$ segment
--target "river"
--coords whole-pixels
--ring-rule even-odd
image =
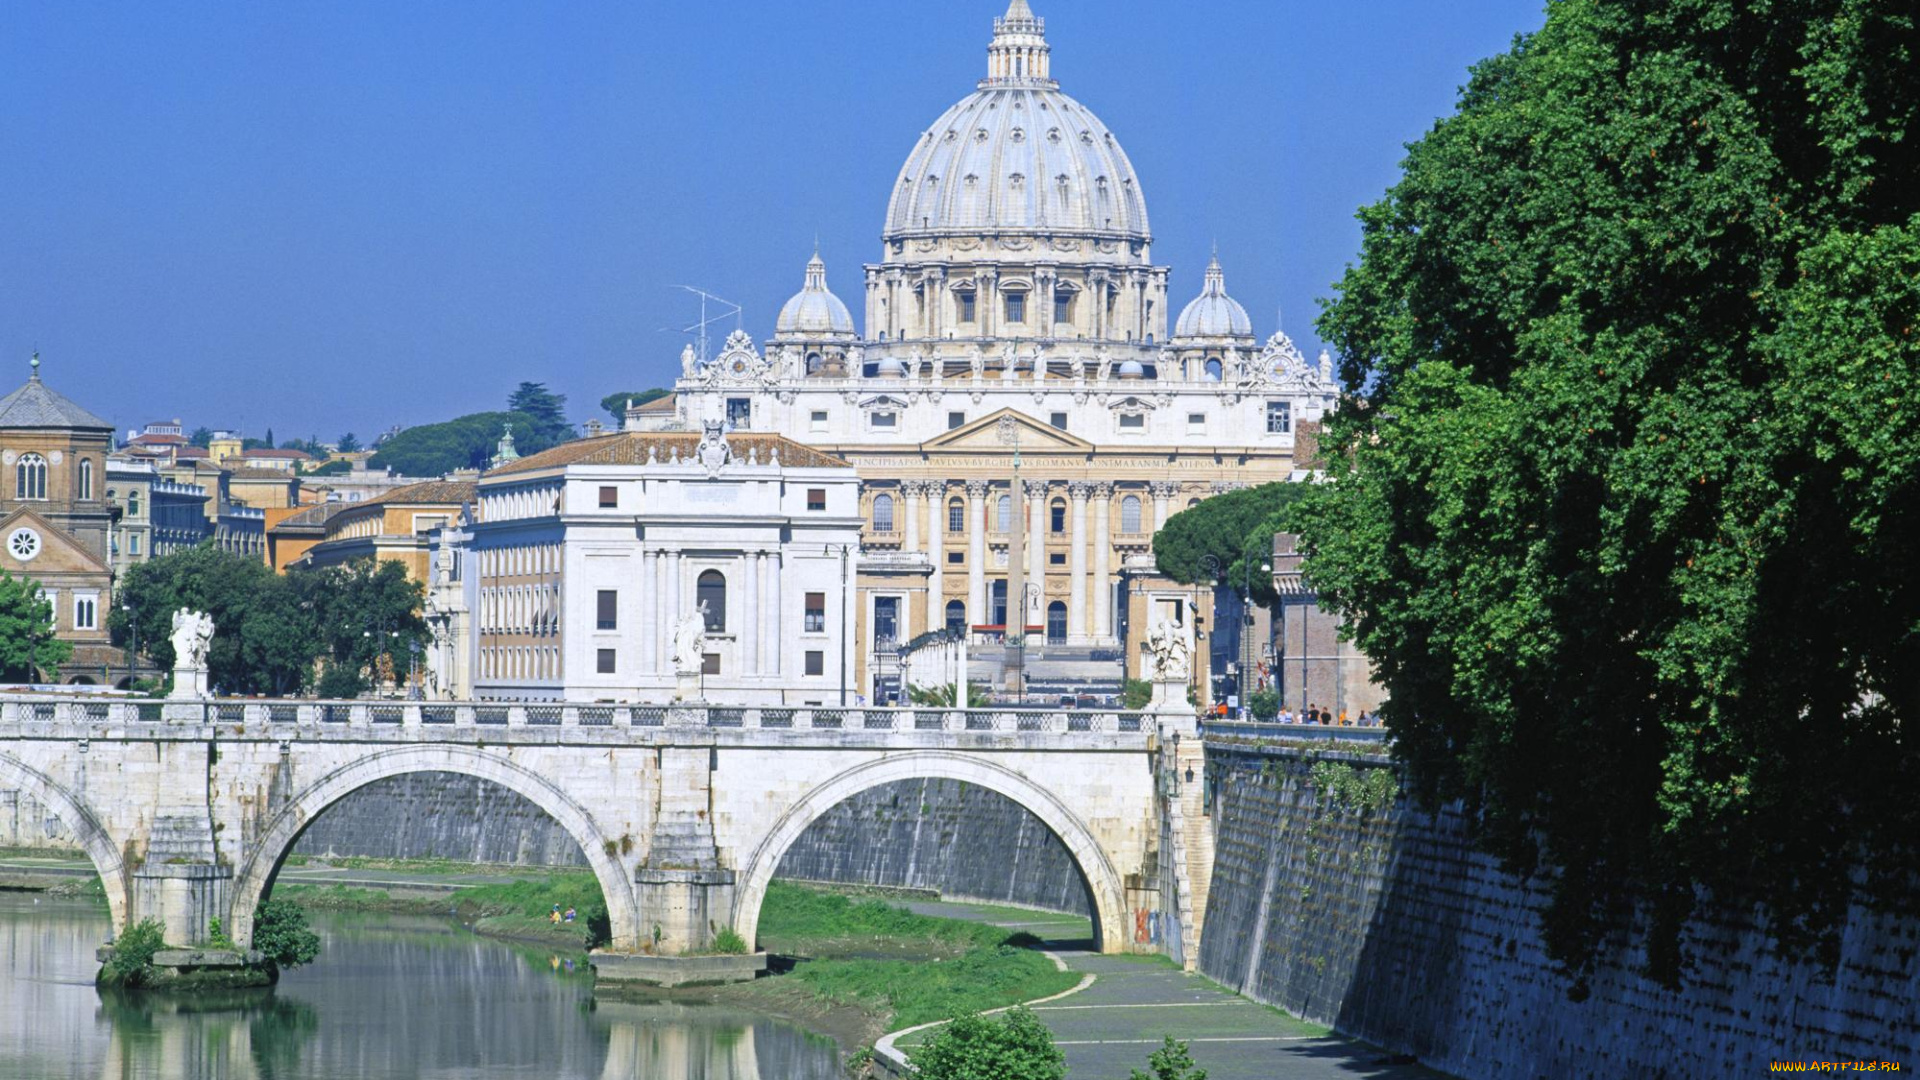
[[[324,945],[316,964],[284,973],[278,987],[217,1000],[103,996],[94,988],[95,950],[107,937],[108,916],[94,903],[0,891],[0,1079],[107,1078],[114,1080],[300,1080],[452,1078],[696,1078],[700,1080],[826,1080],[843,1076],[832,1042],[781,1021],[716,1007],[596,1000],[583,959],[480,937],[442,920],[384,914],[316,913],[312,922]]]

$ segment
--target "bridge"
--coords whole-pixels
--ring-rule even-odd
[[[214,918],[240,946],[250,945],[254,913],[302,831],[332,804],[372,782],[412,772],[456,772],[496,783],[537,804],[578,842],[605,895],[611,927],[609,954],[680,955],[708,950],[719,929],[731,928],[752,944],[766,890],[787,848],[825,811],[866,789],[899,780],[942,778],[978,785],[1014,801],[1044,823],[1072,854],[1085,881],[1099,950],[1163,951],[1192,964],[1211,863],[1211,838],[1201,826],[1201,784],[1182,781],[1205,770],[1193,716],[1184,707],[1140,712],[917,708],[741,708],[704,704],[662,706],[228,700],[166,702],[0,695],[0,783],[38,800],[76,835],[104,883],[116,935],[143,918],[160,920],[169,944],[204,944]]]

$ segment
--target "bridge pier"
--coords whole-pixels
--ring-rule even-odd
[[[634,873],[636,907],[643,914],[642,938],[659,955],[681,955],[710,951],[720,928],[730,928],[734,903],[735,873],[721,862],[712,823],[712,777],[714,750],[710,745],[660,747],[658,801],[648,853]]]

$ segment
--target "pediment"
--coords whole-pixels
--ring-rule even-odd
[[[52,574],[85,573],[109,573],[109,567],[94,553],[69,534],[30,509],[22,507],[0,519],[0,565],[16,576],[42,576]],[[39,549],[31,559],[22,559],[16,556],[9,541],[15,532],[22,528],[31,528],[39,540]]]
[[[1003,418],[1011,418],[1019,431],[1019,445],[1023,452],[1093,452],[1093,444],[1011,408],[1003,408],[924,442],[921,448],[928,451],[960,451],[1010,453],[1013,448],[1001,435],[1000,425]]]

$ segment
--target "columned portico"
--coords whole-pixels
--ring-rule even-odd
[[[968,578],[967,618],[971,626],[988,622],[985,579],[986,559],[986,501],[991,486],[987,480],[970,480],[964,485],[967,494]]]
[[[1069,512],[1069,560],[1068,641],[1074,644],[1085,644],[1088,638],[1087,623],[1087,511],[1093,484],[1076,480],[1068,485],[1070,505]]]

